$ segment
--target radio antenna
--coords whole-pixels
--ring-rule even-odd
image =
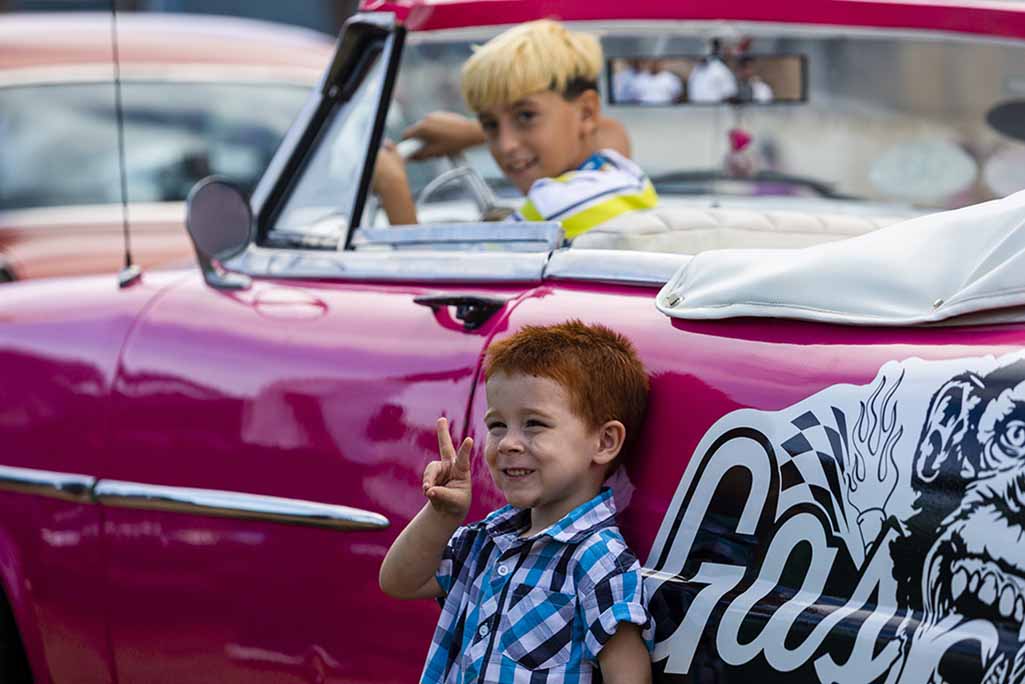
[[[121,196],[124,244],[124,265],[118,274],[118,283],[120,288],[125,288],[139,281],[141,274],[140,268],[133,263],[131,253],[126,163],[124,137],[124,116],[120,72],[118,29],[117,24],[117,0],[111,0],[112,20],[111,25],[112,49],[114,74],[115,107],[117,124],[118,156]]]

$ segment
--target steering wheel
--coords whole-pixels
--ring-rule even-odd
[[[466,158],[460,151],[447,156],[451,167],[433,179],[419,191],[415,199],[415,207],[419,216],[421,208],[429,202],[432,196],[451,183],[460,182],[467,188],[479,211],[479,220],[485,220],[502,209],[496,196],[479,172],[469,164]],[[422,139],[410,138],[396,144],[396,150],[405,162],[426,144]],[[368,198],[364,212],[366,219],[362,225],[372,227],[376,224],[377,214],[380,208],[379,198],[372,192]]]

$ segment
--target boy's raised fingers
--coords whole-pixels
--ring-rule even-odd
[[[444,468],[444,464],[439,461],[432,461],[425,469],[422,482],[425,493],[430,487],[444,483],[440,481]]]
[[[454,461],[456,455],[449,431],[448,422],[446,418],[439,418],[437,422],[437,431],[439,451],[442,460],[450,463]]]
[[[467,436],[462,443],[456,455],[455,464],[456,469],[463,472],[469,472],[470,466],[470,455],[472,451],[473,443],[473,439]]]

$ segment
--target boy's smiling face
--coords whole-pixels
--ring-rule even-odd
[[[596,91],[588,90],[571,100],[566,100],[561,94],[548,90],[529,95],[509,105],[491,107],[479,111],[478,117],[486,136],[491,153],[504,175],[525,195],[536,180],[558,176],[579,166],[594,152],[594,140],[600,104]]]
[[[532,509],[531,534],[550,526],[578,506],[593,498],[601,488],[607,466],[615,457],[622,445],[623,425],[616,420],[594,429],[572,410],[569,392],[560,384],[548,378],[516,373],[497,372],[486,382],[488,408],[484,421],[488,429],[485,447],[485,458],[494,481],[509,503],[516,507]]]

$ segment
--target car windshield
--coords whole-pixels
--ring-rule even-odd
[[[123,85],[128,201],[183,201],[195,181],[212,174],[224,176],[248,192],[252,190],[308,94],[308,88],[289,84],[239,84],[182,82],[164,83],[127,81]],[[114,91],[110,82],[8,87],[0,92],[0,209],[115,203],[121,201]]]
[[[580,23],[572,28],[599,33],[607,58],[620,65],[641,56],[667,61],[676,56],[708,56],[712,37],[720,39],[724,63],[737,70],[742,54],[795,56],[803,65],[806,90],[789,101],[741,106],[732,104],[610,105],[605,97],[606,112],[624,123],[631,135],[634,159],[651,175],[661,196],[736,198],[737,203],[812,198],[837,204],[928,209],[964,206],[1025,188],[1025,145],[990,128],[986,114],[1001,101],[1025,96],[1025,74],[1022,48],[1011,43],[907,32],[851,31],[838,28],[798,28],[721,25],[688,29],[684,23],[653,24],[629,29]],[[411,36],[405,51],[390,121],[391,135],[430,111],[441,110],[466,111],[459,92],[459,67],[477,45],[496,33],[499,29],[447,39],[443,32]],[[467,157],[501,194],[515,196],[484,149],[476,149]],[[410,165],[410,177],[415,191],[439,173],[443,162]],[[694,64],[696,59],[677,59],[678,65]],[[743,159],[737,160],[737,147],[742,145]],[[686,85],[686,72],[677,76]]]

